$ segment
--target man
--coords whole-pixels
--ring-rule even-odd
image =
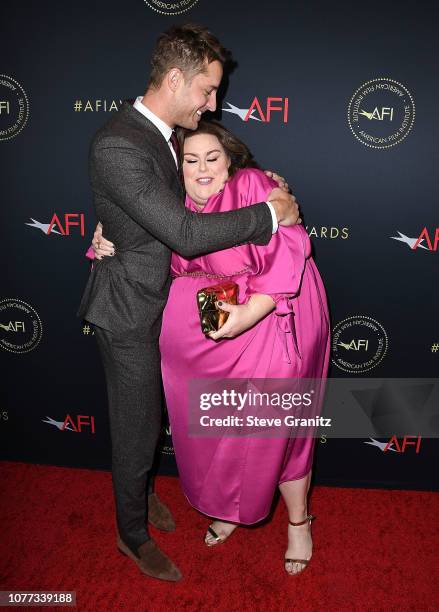
[[[298,219],[297,205],[293,197],[277,188],[272,191],[269,204],[261,203],[232,212],[200,215],[188,211],[184,205],[173,129],[176,125],[195,130],[203,112],[216,109],[216,93],[220,84],[227,53],[216,38],[203,26],[188,25],[172,28],[160,37],[153,53],[151,78],[146,93],[132,105],[125,102],[119,111],[94,137],[90,152],[90,177],[97,217],[103,222],[106,237],[118,246],[116,256],[103,258],[93,268],[77,315],[93,323],[106,375],[112,443],[112,467],[118,531],[118,548],[136,563],[144,574],[161,579],[175,581],[181,578],[181,572],[157,546],[147,531],[148,504],[153,503],[155,518],[167,510],[152,493],[148,483],[161,423],[161,386],[158,341],[163,310],[169,292],[171,249],[187,257],[232,247],[242,243],[267,244],[278,223],[293,225]]]

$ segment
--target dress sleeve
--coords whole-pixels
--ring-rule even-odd
[[[267,246],[246,245],[245,248],[250,267],[250,274],[248,278],[246,296],[247,300],[251,294],[258,293],[270,295],[276,303],[276,310],[282,310],[287,307],[288,298],[294,297],[299,291],[306,259],[310,254],[310,242],[306,231],[300,224],[292,227],[279,227],[278,231],[273,235]],[[242,205],[255,201],[265,200],[276,183],[262,172],[255,170],[246,171],[246,179],[248,183],[245,198],[249,200]]]

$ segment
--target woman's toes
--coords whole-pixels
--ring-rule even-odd
[[[295,562],[287,562],[285,565],[285,569],[288,574],[290,575],[294,575],[301,572],[303,568],[303,564]]]
[[[309,526],[299,527],[289,527],[288,534],[289,545],[285,557],[288,559],[305,559],[310,560],[312,555],[312,538]],[[298,562],[287,562],[285,565],[285,569],[289,575],[297,574],[304,570],[306,566],[306,564]]]
[[[205,540],[206,544],[210,545],[215,545],[220,543],[228,538],[235,529],[236,529],[237,525],[233,523],[219,521],[215,521],[209,526],[217,535],[220,539],[215,538],[213,534],[209,530],[206,534]]]

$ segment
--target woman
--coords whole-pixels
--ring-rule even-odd
[[[190,259],[173,253],[171,267],[173,280],[163,318],[160,342],[163,381],[181,485],[188,500],[198,510],[215,519],[206,532],[205,541],[208,547],[224,542],[239,524],[256,524],[269,514],[275,490],[278,485],[289,514],[288,545],[285,557],[285,570],[291,575],[301,573],[312,556],[311,521],[313,517],[307,511],[307,495],[310,483],[314,438],[188,437],[187,383],[194,378],[326,378],[329,357],[329,320],[324,288],[311,254],[309,237],[301,225],[288,228],[280,227],[267,246],[244,245]],[[181,131],[182,169],[187,196],[186,207],[200,213],[222,212],[264,200],[275,185],[264,173],[257,169],[247,147],[219,123],[201,121],[197,131]],[[239,285],[240,305],[223,304],[222,308],[231,314],[223,328],[207,337],[201,331],[196,296],[198,289],[230,279]],[[106,254],[113,245],[104,242],[108,248],[95,251],[98,256]]]

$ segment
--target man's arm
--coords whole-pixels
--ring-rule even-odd
[[[90,165],[92,184],[99,192],[103,188],[107,196],[118,204],[132,219],[173,250],[187,257],[232,247],[246,242],[263,245],[268,243],[272,234],[272,217],[267,203],[261,203],[235,211],[222,213],[200,214],[188,211],[179,198],[161,182],[154,173],[152,162],[146,154],[132,147],[126,140],[111,146],[102,142],[92,147]]]

